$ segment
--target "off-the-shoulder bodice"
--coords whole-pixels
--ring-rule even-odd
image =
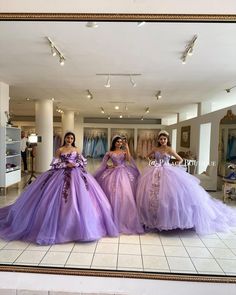
[[[109,155],[114,165],[119,166],[117,165],[121,165],[125,163],[125,153],[111,153],[110,151]]]
[[[87,160],[80,154],[76,151],[72,151],[72,152],[65,153],[61,153],[59,157],[60,158],[54,158],[51,164],[52,167],[55,168],[66,168],[68,163],[73,163],[74,165],[74,167],[85,167],[87,163]]]
[[[66,153],[62,153],[61,152],[60,157],[62,161],[70,161],[68,160],[72,161],[75,160],[79,157],[82,156],[76,151],[72,151],[74,152]]]

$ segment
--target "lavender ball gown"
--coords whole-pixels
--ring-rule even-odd
[[[114,224],[113,219],[112,210],[106,197],[95,179],[88,173],[84,169],[86,162],[85,158],[76,151],[68,154],[61,154],[60,159],[55,159],[52,163],[52,168],[39,176],[33,183],[28,186],[14,204],[0,209],[0,237],[7,240],[21,240],[33,242],[44,245],[74,241],[89,241],[96,240],[104,236],[117,236],[118,232]],[[66,164],[70,162],[75,164],[76,168],[67,168]]]
[[[113,211],[114,217],[114,221],[120,233],[131,234],[139,233],[143,233],[143,229],[140,223],[136,206],[135,199],[135,195],[137,184],[137,180],[139,175],[139,171],[132,160],[130,165],[126,163],[125,157],[125,153],[121,153],[107,152],[103,159],[103,161],[101,165],[95,173],[95,177],[105,193],[109,200]],[[107,168],[107,162],[110,158],[114,166],[111,168]]]
[[[232,209],[221,202],[212,198],[199,184],[199,180],[195,177],[185,172],[182,168],[169,165],[170,156],[156,151],[155,156],[155,165],[147,168],[144,172],[143,176],[140,177],[137,190],[136,200],[141,222],[148,229],[152,229],[165,230],[194,228],[197,233],[202,234],[209,234],[220,231],[228,231],[230,226],[236,226],[236,210]]]

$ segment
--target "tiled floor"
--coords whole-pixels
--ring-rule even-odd
[[[49,246],[42,246],[18,241],[6,242],[0,239],[0,264],[62,267],[120,270],[129,270],[155,272],[176,273],[231,275],[236,275],[236,228],[231,228],[231,231],[227,233],[217,233],[212,235],[202,236],[198,235],[192,230],[147,233],[143,235],[134,235],[130,236],[122,235],[118,238],[104,238],[96,242],[88,243],[71,243]],[[0,196],[0,207],[13,203],[23,189],[23,185],[26,181],[28,176],[24,176],[19,189],[15,186],[8,189],[7,196]],[[216,198],[222,198],[222,192],[211,193]],[[230,205],[235,206],[236,201],[231,201]],[[90,167],[90,171],[95,167]]]

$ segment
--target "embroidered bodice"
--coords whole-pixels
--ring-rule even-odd
[[[171,158],[169,154],[165,153],[161,153],[160,151],[156,151],[155,154],[155,161],[160,164],[168,164],[170,160],[170,158]]]
[[[120,165],[124,165],[126,161],[125,156],[125,154],[123,153],[118,153],[120,154],[114,153],[109,153],[110,158],[113,164],[113,165],[118,166]]]

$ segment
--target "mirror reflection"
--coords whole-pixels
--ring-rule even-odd
[[[234,49],[236,41],[232,37],[236,30],[236,23],[170,23],[146,22],[141,26],[136,22],[12,22],[0,22],[1,55],[0,80],[1,131],[0,150],[0,188],[0,264],[67,267],[152,272],[230,275],[236,275],[236,255],[235,162],[236,156],[235,139],[236,133],[235,76],[236,62]]]

